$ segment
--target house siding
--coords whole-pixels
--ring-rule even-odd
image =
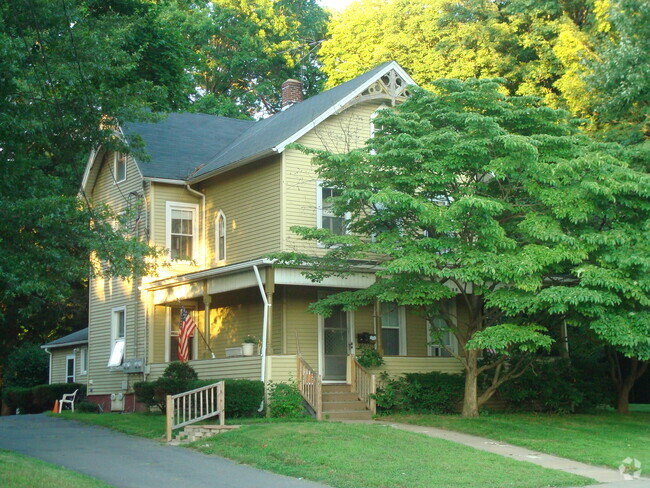
[[[125,358],[144,357],[144,337],[145,311],[139,289],[141,278],[125,280],[118,278],[100,277],[91,278],[89,289],[89,353],[88,390],[89,394],[106,394],[124,391],[124,380],[128,378],[120,371],[111,371],[107,366],[112,347],[111,338],[112,310],[117,307],[125,307],[126,313],[125,346]],[[134,202],[134,194],[144,195],[143,179],[132,157],[127,158],[127,180],[115,185],[112,174],[113,166],[113,152],[108,152],[104,157],[91,196],[92,201],[96,204],[107,204],[118,214],[128,209]],[[144,240],[149,222],[148,207],[146,201],[142,211],[142,217],[133,227],[138,236]],[[143,375],[136,375],[140,380]],[[135,376],[130,374],[130,380]]]
[[[68,348],[56,348],[50,350],[51,356],[51,383],[66,383],[66,366],[67,356],[75,354],[75,382],[77,383],[86,384],[87,375],[81,373],[81,349],[88,347],[84,345],[81,345]]]
[[[259,258],[265,254],[280,251],[281,207],[281,156],[276,156],[217,176],[205,182],[201,187],[205,194],[207,211],[206,218],[207,223],[208,263],[209,267],[227,265]],[[223,212],[226,218],[226,260],[216,262],[215,224],[219,211]]]
[[[317,177],[314,166],[311,161],[312,157],[294,149],[286,149],[283,155],[283,222],[283,250],[319,254],[323,252],[314,242],[301,240],[290,228],[296,226],[315,227],[317,223],[316,201],[317,187]],[[297,142],[307,147],[342,153],[363,146],[370,137],[371,115],[382,105],[378,103],[366,103],[355,105],[339,114],[332,116],[300,138]]]

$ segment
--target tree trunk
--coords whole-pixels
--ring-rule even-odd
[[[624,385],[621,386],[618,390],[617,408],[617,412],[625,414],[629,413],[629,397],[633,384],[628,385],[626,380]]]
[[[478,357],[478,350],[468,350],[466,353],[466,374],[462,413],[462,417],[478,417],[479,415],[477,378],[478,378],[478,367],[477,363]]]
[[[630,364],[630,369],[625,377],[620,378],[617,384],[617,409],[618,413],[629,413],[629,397],[636,381],[644,374],[648,367],[648,361],[642,362],[633,357]]]

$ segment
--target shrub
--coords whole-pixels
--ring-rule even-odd
[[[79,389],[76,399],[78,400],[85,397],[86,390],[85,386],[77,383],[58,383],[60,384],[41,385],[31,388],[23,388],[19,387],[5,388],[3,394],[3,401],[13,410],[20,409],[21,413],[40,413],[52,409],[56,400],[62,399],[63,394],[72,393],[77,389]]]
[[[384,364],[384,360],[380,353],[374,346],[368,345],[363,345],[358,347],[357,359],[360,365],[365,368],[376,367],[380,366]]]
[[[306,416],[302,396],[295,382],[287,383],[275,383],[269,382],[269,408],[271,417],[278,418],[300,418]]]
[[[98,404],[86,401],[81,401],[76,407],[76,411],[83,413],[100,413],[99,405]]]
[[[385,375],[381,378],[383,383],[375,395],[378,409],[386,413],[391,412],[446,413],[452,413],[458,410],[458,406],[463,397],[464,387],[464,379],[462,375],[454,375],[438,372],[431,372],[427,373],[412,373],[392,380]]]
[[[192,366],[189,365],[189,364],[178,361],[174,361],[169,364],[166,368],[162,376],[164,378],[169,378],[177,380],[181,382],[187,383],[198,379],[198,375]]]
[[[500,393],[503,399],[507,401],[510,409],[521,411],[535,411],[561,413],[570,413],[587,410],[603,403],[611,403],[611,387],[604,374],[599,374],[590,366],[585,365],[577,358],[573,363],[566,359],[554,358],[539,360],[521,376],[504,384],[500,389]]]
[[[225,406],[226,416],[230,418],[255,416],[264,396],[264,384],[260,381],[237,379],[225,379]],[[140,382],[133,384],[137,400],[150,407],[156,406],[165,413],[166,407],[166,395],[172,395],[209,385],[221,381],[217,379],[195,380],[185,383],[181,382],[176,379],[162,377],[152,382]]]
[[[7,357],[3,377],[5,387],[23,387],[28,388],[48,382],[49,357],[47,353],[38,345],[26,343],[19,346],[12,351]]]

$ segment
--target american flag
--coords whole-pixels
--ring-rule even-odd
[[[190,313],[182,305],[178,347],[178,359],[182,362],[187,362],[189,358],[189,339],[193,334],[196,328],[196,324],[192,318]]]

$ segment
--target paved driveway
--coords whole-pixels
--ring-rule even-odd
[[[187,448],[167,446],[151,440],[125,435],[103,428],[43,415],[0,416],[0,448],[11,450],[71,469],[102,480],[118,488],[204,488],[328,488],[324,485],[273,474],[233,462],[220,457],[204,455]]]

